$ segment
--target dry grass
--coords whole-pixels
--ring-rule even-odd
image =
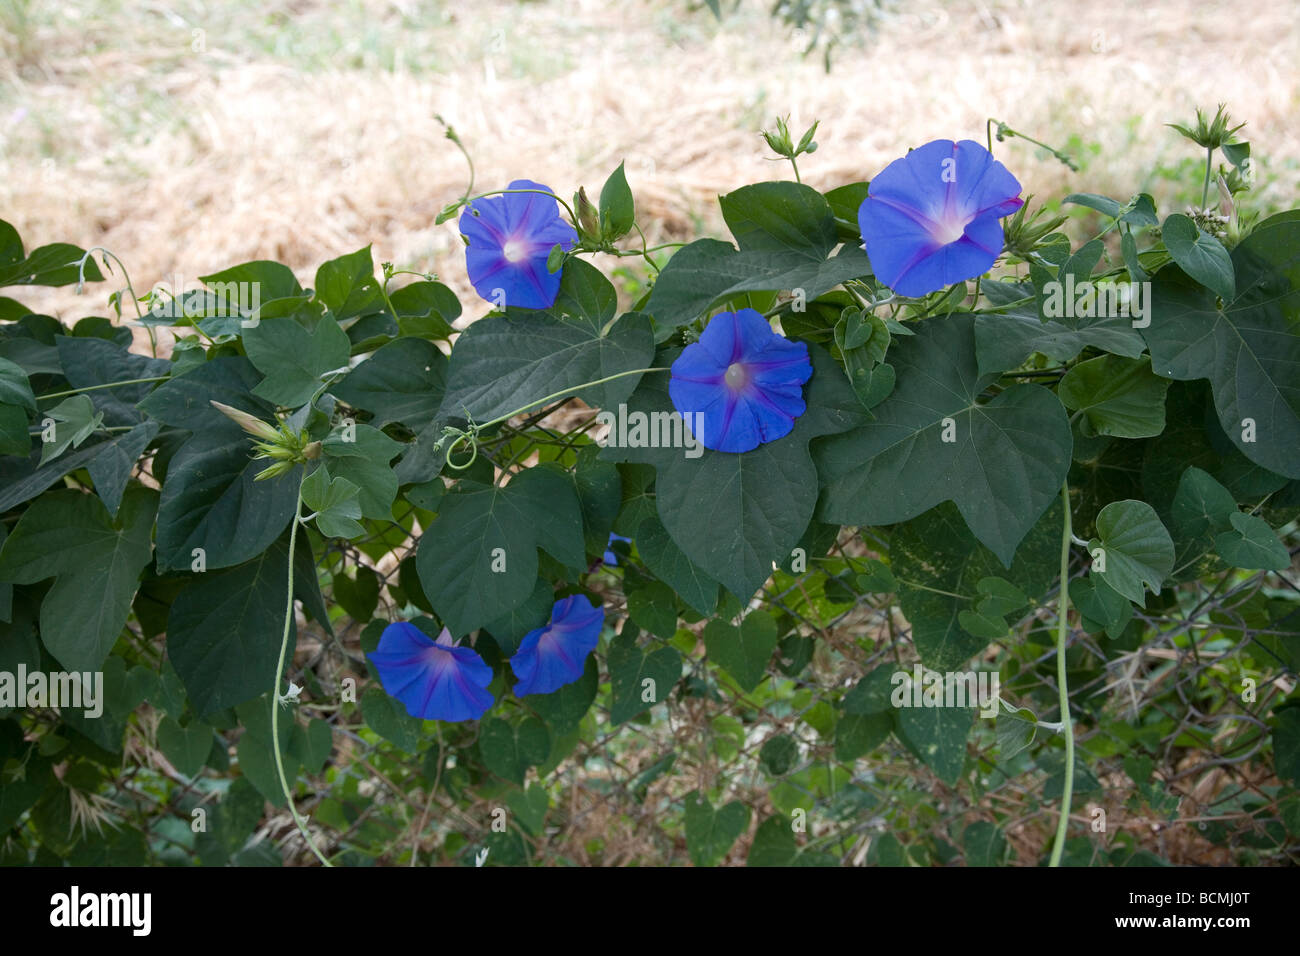
[[[938,137],[982,137],[990,114],[1051,143],[1073,142],[1088,164],[1075,175],[1023,141],[997,145],[1031,193],[1056,197],[1073,188],[1125,196],[1142,187],[1172,202],[1171,183],[1149,171],[1196,161],[1193,148],[1161,125],[1223,99],[1246,121],[1268,184],[1257,199],[1270,207],[1292,202],[1296,184],[1299,31],[1290,2],[1240,4],[1047,0],[906,3],[863,48],[841,52],[829,78],[758,0],[748,0],[721,25],[681,0],[456,3],[290,0],[245,3],[85,1],[41,8],[26,0],[0,0],[5,57],[0,65],[0,211],[32,244],[58,240],[109,247],[123,258],[140,289],[258,257],[290,263],[307,283],[322,260],[373,242],[377,259],[436,273],[467,293],[455,224],[432,225],[437,211],[465,187],[465,165],[434,116],[440,113],[456,126],[478,163],[478,185],[490,189],[525,175],[565,193],[598,184],[624,158],[650,238],[685,238],[718,226],[714,196],[746,182],[789,175],[766,157],[757,130],[786,111],[796,126],[821,118],[820,150],[802,163],[808,181],[821,188],[870,176],[906,147]],[[106,290],[77,301],[69,290],[29,291],[25,302],[69,317],[102,310]]]

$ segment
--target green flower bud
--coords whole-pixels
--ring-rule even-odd
[[[596,208],[590,201],[585,191],[585,187],[581,187],[577,195],[575,204],[578,218],[578,223],[584,239],[598,240],[600,236],[599,214]]]
[[[1201,108],[1196,110],[1197,122],[1195,126],[1191,127],[1180,124],[1166,124],[1200,146],[1207,149],[1217,149],[1227,144],[1234,133],[1247,124],[1243,123],[1229,128],[1230,119],[1223,104],[1219,104],[1214,118],[1209,122]]]
[[[248,413],[211,399],[210,404],[216,408],[250,434],[267,441],[275,441],[280,433],[276,427]]]

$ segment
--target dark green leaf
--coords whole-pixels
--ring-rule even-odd
[[[546,725],[534,718],[527,718],[515,726],[499,718],[489,718],[482,722],[479,734],[479,748],[485,766],[492,772],[522,786],[528,767],[542,764],[549,754],[551,745]]]
[[[1215,538],[1215,550],[1229,565],[1248,570],[1283,571],[1290,567],[1291,559],[1287,549],[1266,521],[1255,515],[1235,511],[1228,517],[1233,530],[1220,533]]]
[[[1151,351],[1153,372],[1177,380],[1209,378],[1219,422],[1232,443],[1251,461],[1287,477],[1300,478],[1300,399],[1300,254],[1300,212],[1292,211],[1275,216],[1258,225],[1233,251],[1238,293],[1220,309],[1215,294],[1174,266],[1161,269],[1152,284],[1152,323],[1143,332]]]
[[[1148,357],[1132,359],[1111,355],[1105,355],[1076,365],[1067,372],[1059,384],[1057,395],[1068,410],[1081,412],[1091,434],[1128,438],[1152,437],[1160,434],[1165,429],[1165,397],[1169,382],[1152,374]]]
[[[544,465],[520,473],[503,488],[462,479],[442,500],[438,515],[421,540],[416,562],[424,591],[453,636],[461,636],[520,605],[533,590],[538,577],[538,546],[570,568],[586,566],[580,512],[573,485],[566,476]]]
[[[904,743],[949,786],[955,786],[960,778],[965,759],[967,737],[972,727],[972,711],[964,708],[940,706],[936,707],[906,707],[896,710],[899,734]]]
[[[848,279],[871,275],[870,262],[858,244],[846,244],[837,255],[830,255],[840,240],[828,200],[809,187],[789,182],[769,182],[743,187],[721,198],[722,212],[740,248],[712,239],[697,240],[677,252],[659,276],[646,308],[654,317],[663,337],[671,330],[701,317],[713,303],[745,291],[802,289],[806,301],[813,300]]]
[[[709,659],[729,672],[745,694],[751,692],[764,678],[778,639],[778,629],[771,615],[763,611],[750,611],[738,627],[720,619],[710,620],[702,633]]]
[[[193,549],[202,547],[207,569],[230,567],[263,552],[291,520],[296,494],[296,473],[257,482],[255,477],[268,463],[250,460],[248,436],[231,422],[198,433],[183,445],[171,460],[158,514],[157,545],[159,570],[189,568],[195,557]]]
[[[1162,235],[1167,249],[1177,265],[1188,275],[1210,289],[1226,301],[1235,298],[1235,279],[1233,263],[1229,253],[1218,239],[1200,229],[1192,219],[1182,214],[1172,214],[1163,222]]]
[[[843,430],[863,420],[864,413],[835,362],[818,346],[809,347],[814,373],[804,393],[808,409],[796,422],[791,434],[739,455],[698,448],[698,457],[688,457],[683,447],[633,448],[608,444],[602,456],[653,464],[657,470],[656,493],[659,518],[685,556],[739,597],[747,598],[771,575],[773,562],[785,561],[810,523],[817,496],[816,472],[806,446],[813,437]],[[628,402],[629,413],[643,412],[651,422],[656,414],[676,414],[668,394],[666,376],[647,376]],[[668,363],[673,356],[662,353],[657,361]]]
[[[610,713],[610,722],[615,725],[621,724],[657,703],[666,701],[672,688],[680,678],[682,662],[679,652],[674,647],[662,647],[647,654],[637,646],[634,635],[620,635],[611,642],[608,655],[608,664],[613,698]]]
[[[737,800],[715,810],[701,792],[697,791],[687,795],[685,802],[685,827],[688,850],[692,861],[696,866],[713,866],[718,864],[725,856],[738,837],[747,829],[750,817],[750,809]]]
[[[347,366],[350,352],[350,341],[334,319],[327,317],[320,320],[312,333],[291,318],[264,319],[255,327],[244,330],[243,341],[249,360],[267,377],[252,391],[259,397],[283,406],[295,408],[305,403],[321,388],[323,374]]]
[[[67,670],[98,671],[125,625],[141,571],[152,557],[151,534],[158,503],[157,491],[137,486],[126,493],[117,522],[113,522],[99,499],[76,491],[58,491],[41,498],[27,509],[0,549],[0,580],[26,585],[52,577],[56,580],[41,605],[40,627],[42,640],[48,650]]]
[[[716,609],[718,601],[718,582],[703,572],[673,541],[657,516],[653,514],[642,522],[635,536],[638,551],[650,571],[675,590],[687,604],[703,615],[711,615]]]
[[[1173,569],[1174,555],[1173,541],[1152,507],[1144,502],[1130,499],[1109,504],[1101,510],[1096,520],[1098,537],[1089,542],[1089,550],[1100,575],[1115,591],[1137,604],[1145,605],[1144,583],[1159,595],[1161,585]],[[1105,553],[1101,556],[1096,552],[1099,546]],[[1099,565],[1104,556],[1104,571]]]
[[[340,321],[382,309],[383,303],[380,286],[375,277],[371,249],[369,245],[355,252],[326,262],[319,267],[315,275],[316,297],[329,308],[335,319]]]
[[[194,709],[204,717],[268,693],[272,684],[284,621],[288,551],[285,537],[250,561],[227,570],[196,575],[176,596],[167,622],[167,655],[185,686]],[[299,542],[294,569],[294,593],[320,622],[326,619],[309,550]],[[296,631],[291,629],[289,651],[293,649]]]
[[[1070,464],[1072,441],[1065,411],[1051,391],[1035,385],[1012,385],[984,405],[976,399],[995,376],[979,374],[974,362],[974,320],[968,314],[914,323],[917,335],[896,342],[889,353],[900,380],[892,395],[875,409],[875,421],[821,442],[816,454],[820,476],[828,483],[818,510],[821,519],[845,524],[884,525],[907,520],[949,499],[955,503],[975,536],[1009,568],[1019,542],[1057,496]]]
[[[442,399],[446,381],[447,358],[432,342],[407,336],[387,343],[358,365],[340,382],[329,389],[334,395],[351,406],[370,412],[374,417],[370,424],[379,429],[391,422],[400,422],[416,432],[431,423]]]

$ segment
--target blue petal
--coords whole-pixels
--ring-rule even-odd
[[[859,225],[875,277],[900,295],[917,297],[987,272],[1001,252],[1003,236],[996,220],[1020,207],[1020,184],[984,147],[973,141],[936,140],[891,163],[871,182],[869,194],[859,209]],[[953,242],[942,241],[947,227],[953,224],[964,225],[964,234]]]
[[[513,190],[538,190],[542,192],[527,192],[503,194],[498,197],[505,202],[512,231],[521,230],[530,235],[544,228],[559,217],[559,207],[552,190],[546,185],[524,179],[511,181],[507,188]]]
[[[892,162],[870,182],[869,195],[878,199],[891,201],[899,206],[912,210],[930,223],[935,223],[943,216],[948,199],[952,176],[946,174],[953,166],[945,166],[944,160],[955,160],[956,144],[949,140],[937,140],[912,150],[905,156]]]
[[[969,140],[963,140],[957,144],[957,186],[958,200],[968,216],[994,210],[997,218],[1010,214],[1024,203],[1019,197],[1022,187],[1016,178],[979,143]]]
[[[754,309],[742,309],[732,313],[720,313],[712,318],[697,343],[687,347],[673,364],[669,387],[671,401],[693,431],[700,425],[697,438],[709,449],[739,454],[790,433],[794,420],[806,410],[801,387],[811,378],[812,370],[806,343],[788,341],[774,331],[768,321]],[[739,392],[725,383],[726,366],[737,361],[748,370],[749,380]]]
[[[916,265],[918,261],[939,247],[932,235],[931,227],[917,216],[887,205],[885,201],[868,196],[859,209],[859,223],[866,251],[871,263],[873,273],[880,282],[901,294],[915,294],[901,292],[897,284],[904,274]],[[940,280],[935,286],[927,291],[942,287]]]
[[[747,361],[770,349],[779,348],[782,342],[786,342],[772,328],[770,321],[753,308],[743,308],[734,313],[732,319],[735,329],[734,336],[739,344],[738,355],[730,361]]]
[[[674,380],[682,380],[705,383],[714,385],[721,384],[726,370],[726,363],[719,362],[701,341],[687,346],[673,363],[671,367],[671,373]]]
[[[706,415],[706,435],[700,437],[705,446],[721,452],[740,453],[754,449],[763,441],[762,430],[750,402],[735,395],[728,403],[720,418]]]
[[[550,622],[545,626],[529,632],[521,642],[518,650],[510,661],[511,668],[519,680],[513,689],[516,696],[550,693],[581,678],[585,668],[586,658],[597,646],[604,619],[604,607],[591,605],[587,599],[576,594],[554,603]]]
[[[551,249],[558,244],[567,250],[572,249],[577,240],[576,231],[560,217],[555,197],[532,192],[501,194],[477,200],[467,206],[459,221],[460,229],[467,239],[466,264],[471,283],[480,296],[495,303],[502,297],[507,307],[534,309],[546,308],[554,303],[560,284],[560,273],[549,273],[545,265]],[[504,256],[504,246],[511,240],[525,243],[532,253],[523,260],[511,262]],[[526,180],[515,180],[508,188],[550,190],[543,185]]]
[[[743,324],[736,314],[723,312],[712,317],[702,333],[698,343],[723,370],[730,364],[738,360],[743,350],[741,336]]]
[[[705,447],[717,450],[734,414],[735,396],[731,389],[721,382],[712,384],[683,381],[674,378],[669,381],[669,394],[674,406],[683,417],[686,425]]]
[[[553,304],[558,293],[561,277],[560,272],[550,273],[546,267],[546,256],[534,256],[514,264],[513,275],[516,280],[506,292],[506,306],[515,308],[536,309],[546,308]]]
[[[368,655],[386,692],[402,702],[410,715],[423,719],[461,721],[478,718],[492,705],[494,698],[484,689],[492,682],[492,670],[472,648],[437,644],[415,626],[405,621],[386,626],[376,650]]]

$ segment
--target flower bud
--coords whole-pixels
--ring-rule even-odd
[[[576,207],[579,226],[583,234],[583,238],[598,239],[600,235],[599,215],[596,208],[590,201],[585,192],[585,187],[580,187],[576,200]]]
[[[278,437],[279,433],[276,427],[248,413],[211,399],[210,404],[216,408],[250,434],[267,441],[273,441]]]

